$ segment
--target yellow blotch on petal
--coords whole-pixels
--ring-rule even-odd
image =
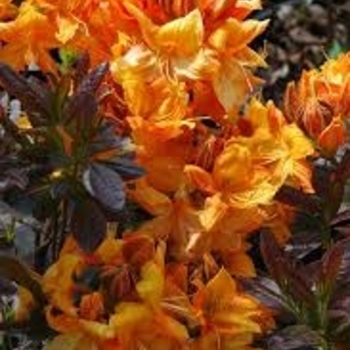
[[[66,333],[68,334],[63,334],[56,336],[53,340],[46,344],[43,350],[80,350],[84,349],[85,350],[99,350],[97,344],[91,339],[87,337],[81,333]]]
[[[51,304],[58,308],[69,315],[76,316],[77,310],[73,303],[72,297],[73,293],[73,276],[83,264],[83,258],[79,256],[71,254],[67,254],[59,258],[57,262],[50,266],[43,277],[43,288],[45,293],[48,297]],[[59,284],[56,282],[59,281]]]
[[[163,292],[164,284],[164,278],[163,273],[161,269],[158,265],[153,262],[148,262],[142,267],[141,272],[141,281],[136,284],[136,288],[137,292],[144,302],[150,305],[155,307],[159,306]]]
[[[235,282],[226,270],[222,268],[205,286],[196,293],[194,300],[194,304],[200,313],[204,323],[205,328],[209,329],[215,329],[220,334],[228,334],[237,335],[247,333],[260,333],[261,329],[258,323],[253,320],[254,316],[259,313],[258,307],[258,303],[249,297],[239,293]]]
[[[199,49],[202,43],[204,34],[204,29],[200,11],[196,9],[192,11],[184,17],[176,19],[161,26],[156,25],[139,9],[135,6],[127,2],[125,6],[128,10],[138,21],[144,38],[146,42],[152,50],[156,51],[168,56],[172,55],[179,56],[190,56],[195,54]]]

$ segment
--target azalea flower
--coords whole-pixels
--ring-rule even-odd
[[[312,192],[310,167],[304,159],[314,153],[311,143],[296,125],[286,123],[281,113],[273,104],[269,103],[266,107],[253,99],[247,114],[247,121],[250,125],[250,135],[234,136],[227,142],[221,153],[217,156],[211,173],[196,165],[186,165],[185,172],[189,184],[205,194],[206,198],[200,214],[201,223],[206,230],[192,237],[188,249],[197,251],[200,247],[221,249],[223,247],[239,248],[244,237],[251,232],[259,228],[272,214],[270,210],[275,195],[284,183],[302,188],[307,192]]]
[[[217,98],[228,113],[236,114],[247,93],[252,91],[253,86],[259,82],[247,68],[265,65],[264,60],[256,53],[247,47],[251,40],[258,35],[265,29],[267,22],[262,22],[250,20],[244,22],[232,17],[222,19],[219,23],[212,28],[206,22],[204,27],[204,15],[199,7],[181,17],[172,20],[162,25],[155,24],[149,17],[136,6],[127,2],[125,6],[130,13],[139,22],[142,38],[158,60],[162,67],[166,67],[169,76],[183,80],[204,80],[213,85]],[[225,3],[222,9],[208,8],[215,21],[220,12],[225,12],[225,5],[229,8],[232,4]]]
[[[257,321],[260,318],[271,318],[270,315],[259,308],[259,304],[252,298],[238,292],[235,281],[230,276],[225,269],[221,269],[206,285],[202,285],[194,297],[194,306],[197,311],[203,325],[201,337],[192,344],[191,349],[243,349],[250,349],[254,334],[259,334],[262,330]]]
[[[49,19],[43,9],[29,2],[23,2],[19,8],[17,16],[11,21],[0,23],[0,40],[7,43],[0,48],[0,60],[5,63],[9,64],[17,70],[23,69],[27,65],[36,64],[45,71],[56,72],[56,66],[54,61],[50,55],[49,50],[57,48],[59,43],[55,37],[56,27]]]
[[[183,121],[186,115],[188,102],[188,94],[184,83],[181,83],[175,80],[168,80],[162,73],[152,52],[143,45],[134,45],[120,58],[115,60],[111,66],[111,72],[118,83],[123,87],[125,100],[126,103],[132,116],[141,117],[151,123],[153,123],[160,127],[178,129],[187,124]]]
[[[12,4],[12,0],[2,0],[0,3],[0,21],[4,21],[6,20],[13,19],[17,14],[18,9],[15,4]]]
[[[198,212],[192,206],[189,198],[183,189],[179,189],[172,198],[150,186],[146,181],[141,180],[136,183],[135,189],[131,194],[131,198],[155,218],[145,221],[135,232],[148,235],[156,239],[162,238],[167,241],[167,248],[168,254],[177,260],[186,259],[186,248],[190,235],[199,232],[203,229],[200,223]]]
[[[347,96],[350,85],[350,77],[349,73],[350,61],[350,54],[342,55],[336,59],[327,61],[319,70],[304,71],[301,78],[297,83],[293,82],[289,83],[284,98],[284,104],[286,116],[291,120],[294,121],[304,129],[306,133],[316,141],[321,151],[327,156],[333,156],[338,148],[344,144],[346,136],[345,118],[347,118],[350,110]]]
[[[262,82],[254,76],[248,68],[252,68],[266,65],[262,57],[247,46],[253,39],[264,31],[268,23],[267,21],[260,22],[253,20],[248,20],[241,22],[234,18],[229,18],[208,36],[208,43],[219,55],[220,67],[218,71],[214,76],[213,81],[214,90],[219,100],[227,112],[235,116],[242,104],[246,96],[253,91],[254,86]]]
[[[146,178],[149,184],[158,190],[166,192],[175,192],[183,181],[184,176],[183,171],[184,167],[191,155],[192,148],[191,141],[191,134],[188,130],[169,127],[165,127],[149,124],[140,118],[130,118],[129,121],[131,126],[133,139],[136,146],[136,157],[138,162],[146,170]]]

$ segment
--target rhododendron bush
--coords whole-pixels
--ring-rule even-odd
[[[250,15],[261,8],[260,0],[195,0],[191,1],[119,0],[27,0],[17,4],[8,0],[0,0],[0,82],[2,90],[0,162],[1,198],[8,205],[29,212],[35,222],[32,261],[18,254],[0,253],[0,310],[0,331],[7,340],[18,333],[41,344],[45,350],[122,350],[178,350],[320,349],[348,349],[350,342],[350,268],[349,211],[341,206],[345,187],[350,174],[350,152],[347,148],[347,118],[350,114],[350,54],[342,54],[316,69],[303,72],[300,80],[288,84],[283,101],[264,101],[259,95],[263,81],[255,71],[266,67],[265,52],[252,50],[250,43],[268,27],[268,21],[253,20]],[[1,237],[9,244],[15,234],[17,216]],[[20,102],[20,111],[12,112],[13,101]],[[2,307],[11,294],[16,303]]]

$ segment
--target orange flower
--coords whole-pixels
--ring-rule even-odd
[[[332,107],[326,101],[322,101],[317,91],[317,81],[319,74],[315,71],[308,72],[303,72],[302,76],[297,85],[293,82],[289,83],[285,95],[284,102],[285,112],[288,119],[295,122],[303,128],[311,137],[316,138],[326,127],[331,121],[333,114]]]
[[[344,125],[341,119],[347,118],[350,110],[350,106],[348,96],[350,89],[350,54],[340,55],[337,59],[329,60],[322,66],[320,70],[313,70],[303,73],[299,82],[295,83],[293,82],[288,85],[284,98],[285,112],[287,117],[302,127],[308,135],[315,139],[328,156],[333,155],[336,151],[344,142]],[[330,135],[334,132],[334,136]]]
[[[340,146],[344,145],[346,141],[346,134],[347,132],[345,122],[338,116],[333,118],[332,122],[321,132],[317,140],[322,152],[325,156],[331,157],[335,155]]]
[[[7,42],[0,50],[0,61],[7,63],[18,70],[23,68],[27,65],[36,64],[45,71],[56,72],[56,66],[54,61],[49,54],[49,50],[57,48],[59,44],[55,37],[55,24],[50,21],[43,9],[29,2],[23,2],[19,8],[17,17],[13,20],[5,23],[0,23],[0,40]]]
[[[166,192],[176,191],[183,180],[183,169],[187,161],[190,157],[192,148],[191,141],[191,135],[189,131],[190,130],[166,127],[149,124],[141,119],[141,118],[129,118],[132,131],[132,136],[134,141],[137,146],[136,153],[139,164],[143,166],[146,171],[146,178],[149,184],[158,190]]]
[[[209,36],[208,41],[209,46],[214,49],[219,55],[220,67],[213,80],[213,85],[216,95],[226,111],[235,117],[247,95],[252,92],[255,85],[261,83],[259,79],[254,77],[248,68],[253,68],[259,66],[265,66],[266,64],[262,57],[247,46],[253,39],[264,31],[269,21],[260,22],[253,20],[249,20],[241,22],[234,18],[229,18]]]
[[[80,270],[83,265],[83,261],[82,257],[72,254],[66,254],[60,258],[57,262],[50,266],[43,277],[43,290],[50,298],[50,302],[68,315],[75,316],[77,315],[77,309],[74,305],[73,300],[74,289],[72,280],[74,273]],[[57,284],[57,279],[61,280],[59,284]]]
[[[209,194],[220,193],[223,200],[229,205],[242,208],[265,204],[269,204],[277,191],[289,178],[296,177],[307,192],[311,190],[309,174],[306,170],[305,158],[314,152],[311,143],[295,125],[284,123],[282,114],[270,103],[265,107],[254,100],[248,111],[248,120],[251,124],[253,132],[251,136],[232,137],[216,160],[212,175],[195,166],[186,166],[185,171],[193,185],[203,190]]]
[[[154,24],[139,8],[132,4],[127,2],[125,5],[128,10],[136,19],[139,23],[143,38],[147,44],[152,50],[157,51],[172,62],[176,64],[183,57],[190,57],[196,54],[199,50],[203,41],[204,33],[202,18],[199,10],[195,9],[185,16],[174,20],[160,26]]]
[[[203,17],[207,10],[212,16],[212,21],[214,21],[232,7],[233,3],[228,1],[218,7],[213,4],[203,5],[180,17],[161,25],[156,24],[135,5],[128,3],[124,4],[132,16],[133,15],[139,23],[143,40],[155,55],[160,58],[161,67],[167,71],[170,76],[180,79],[198,80],[203,79],[213,84],[214,90],[218,99],[226,111],[235,114],[238,110],[247,93],[251,92],[254,85],[260,81],[246,68],[265,65],[264,60],[256,53],[246,46],[265,29],[267,22],[248,20],[243,22],[233,17],[223,17],[212,29],[207,22],[204,28]]]
[[[2,0],[0,3],[0,21],[5,21],[10,19],[12,20],[17,14],[18,9],[17,8],[14,4],[10,3],[13,1],[11,0]]]
[[[200,287],[194,298],[194,306],[197,311],[202,324],[203,330],[202,336],[193,345],[193,349],[211,349],[207,342],[212,345],[217,344],[213,348],[230,349],[236,344],[238,349],[248,349],[253,339],[253,335],[261,333],[261,328],[254,318],[260,317],[270,318],[269,314],[264,315],[257,302],[248,296],[238,292],[236,284],[226,270],[222,269],[207,284]]]
[[[192,251],[201,251],[206,249],[239,248],[245,236],[262,225],[273,214],[268,209],[272,204],[275,195],[282,185],[286,183],[303,188],[307,192],[312,192],[311,174],[305,158],[313,153],[312,145],[295,124],[286,124],[281,113],[270,102],[266,107],[253,100],[247,112],[247,121],[250,125],[251,135],[233,136],[226,144],[223,150],[216,158],[212,174],[195,165],[186,165],[185,172],[189,185],[201,191],[207,196],[200,214],[201,223],[204,228],[204,232],[200,232],[191,239],[188,248]]]
[[[182,189],[178,190],[173,199],[151,187],[145,181],[141,180],[136,183],[136,189],[131,194],[132,198],[148,212],[156,217],[145,222],[135,231],[140,234],[145,234],[157,239],[161,238],[167,240],[168,254],[177,259],[183,259],[187,255],[185,250],[189,240],[190,235],[203,229],[202,228],[199,220],[199,216],[195,209],[191,206],[190,201],[186,193]]]
[[[126,52],[125,56],[115,59],[111,66],[111,70],[114,78],[123,87],[125,100],[132,116],[141,117],[145,120],[160,127],[169,129],[169,131],[174,130],[174,132],[181,133],[179,130],[183,125],[190,124],[183,121],[187,111],[188,95],[185,84],[174,80],[170,81],[163,74],[158,65],[155,57],[150,50],[141,45],[136,45]]]

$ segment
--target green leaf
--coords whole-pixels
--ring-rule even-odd
[[[78,55],[77,51],[71,49],[65,48],[61,48],[59,51],[59,57],[61,61],[61,65],[60,65],[63,72],[64,73],[68,72],[71,68],[76,62],[78,57]]]
[[[334,59],[341,54],[346,52],[346,48],[343,46],[341,44],[338,40],[334,39],[332,42],[330,47],[328,51],[328,56],[330,59]]]

